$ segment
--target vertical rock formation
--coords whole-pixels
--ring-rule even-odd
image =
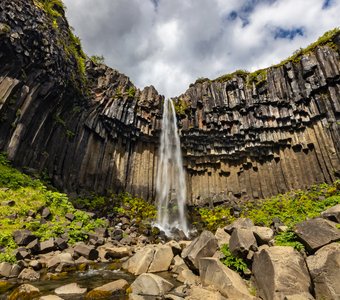
[[[6,151],[15,165],[44,172],[51,177],[54,184],[68,192],[94,191],[100,193],[127,191],[150,200],[154,199],[157,155],[163,98],[152,86],[140,90],[133,86],[129,78],[117,71],[85,59],[78,41],[70,30],[61,4],[57,1],[45,3],[38,0],[1,0],[0,8],[0,151]],[[241,72],[211,81],[205,80],[198,81],[176,100],[187,177],[189,202],[194,205],[212,202],[216,203],[237,199],[261,198],[296,188],[303,188],[315,183],[333,181],[339,174],[340,132],[339,127],[340,105],[340,90],[339,35],[334,35],[332,44],[318,47],[295,59],[269,69],[251,74]]]

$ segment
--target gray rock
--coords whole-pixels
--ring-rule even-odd
[[[252,231],[256,239],[258,245],[268,244],[274,237],[274,232],[271,228],[267,227],[258,226],[254,226],[253,228],[252,226]]]
[[[335,222],[340,223],[340,204],[338,204],[328,209],[321,213],[321,216],[330,220],[331,221]]]
[[[12,268],[11,272],[10,277],[17,277],[20,273],[22,269],[21,265],[20,267],[19,264],[14,264],[12,267]]]
[[[135,281],[131,284],[131,287],[132,293],[137,294],[155,296],[163,296],[173,288],[173,285],[168,281],[157,275],[150,273],[144,273],[140,275],[139,275]]]
[[[333,243],[328,245],[327,245],[320,249],[313,255],[307,257],[307,265],[311,275],[314,286],[315,294],[317,299],[322,299],[326,300],[335,299],[340,299],[340,243]]]
[[[90,260],[94,260],[98,259],[99,255],[98,251],[91,246],[88,246],[84,244],[79,244],[74,247],[74,251],[80,255],[85,257],[86,258]]]
[[[223,247],[222,246],[222,245],[227,244],[227,245],[229,244],[230,236],[224,229],[225,228],[218,228],[216,231],[215,236],[217,240],[219,248]]]
[[[40,253],[46,253],[51,252],[57,250],[57,248],[54,242],[54,238],[51,238],[45,241],[40,242]]]
[[[38,254],[40,251],[40,243],[38,239],[35,239],[26,246],[26,249],[30,251],[33,255]]]
[[[49,208],[48,207],[44,207],[41,212],[41,217],[45,219],[46,219],[51,216],[51,212]]]
[[[151,263],[149,269],[148,267],[148,272],[157,272],[166,271],[170,268],[171,262],[174,256],[173,253],[171,246],[161,245],[155,248],[155,252]]]
[[[68,248],[67,240],[59,237],[57,238],[56,238],[54,242],[57,248],[61,250],[64,250]]]
[[[29,262],[29,267],[33,268],[36,271],[38,271],[42,269],[42,266],[41,262],[40,262],[37,260],[33,260]]]
[[[37,238],[35,235],[33,235],[31,231],[27,230],[17,230],[13,232],[13,238],[17,245],[21,246],[25,246]]]
[[[62,300],[64,299],[60,297],[55,295],[45,295],[47,296],[43,296],[38,299],[40,300]]]
[[[60,287],[54,290],[56,291],[53,292],[59,296],[80,296],[85,294],[87,290],[86,288],[82,288],[76,283],[72,283]]]
[[[75,218],[74,214],[70,213],[66,213],[68,214],[65,214],[65,218],[72,222]]]
[[[305,246],[307,251],[310,253],[314,253],[318,249],[332,242],[339,241],[340,239],[340,230],[336,227],[336,223],[320,218],[315,218],[317,219],[313,219],[305,221],[296,225],[296,227],[294,231]]]
[[[116,247],[110,246],[112,247],[105,247],[104,245],[103,249],[104,248],[106,252],[105,257],[106,259],[111,258],[113,259],[126,257],[131,255],[131,248],[126,246],[122,247]]]
[[[257,249],[257,243],[253,233],[251,229],[250,228],[244,229],[246,228],[235,228],[232,233],[230,239],[229,244],[229,248],[232,254],[235,256],[246,258],[250,250],[251,251],[256,251]]]
[[[264,249],[257,253],[255,253],[252,269],[254,276],[256,285],[258,289],[259,296],[266,300],[281,300],[286,296],[305,293],[308,294],[312,291],[312,285],[308,270],[302,255],[291,247],[279,246],[275,246]]]
[[[234,229],[239,228],[250,228],[254,226],[254,225],[253,221],[247,218],[239,218],[236,220],[231,224],[224,227],[225,232],[226,232],[230,234],[232,233]]]
[[[87,294],[85,298],[88,299],[99,299],[108,298],[117,293],[125,293],[126,290],[129,285],[127,281],[123,279],[119,279],[119,280],[114,281],[101,286],[96,288],[89,292]]]
[[[40,274],[32,269],[30,268],[25,268],[27,269],[23,269],[17,278],[25,281],[36,281],[40,279]]]
[[[250,293],[247,288],[245,284],[239,274],[231,270],[221,263],[218,259],[214,258],[201,258],[199,265],[200,277],[202,281],[203,287],[206,286],[206,287],[211,286],[220,292],[224,296],[229,299],[255,299]]]
[[[200,236],[195,239],[188,247],[184,249],[182,253],[182,257],[184,260],[192,270],[197,271],[199,267],[199,260],[204,257],[212,257],[215,253],[218,247],[217,239],[211,232],[207,231],[203,231]]]
[[[71,254],[69,253],[58,253],[60,254],[56,254],[49,258],[46,263],[46,267],[49,269],[55,269],[60,264],[71,266],[75,264]]]
[[[190,289],[189,294],[187,297],[184,298],[187,300],[203,300],[201,299],[210,300],[228,300],[217,291],[208,290],[201,287],[195,286],[194,286]],[[239,298],[240,300],[243,298]],[[233,299],[231,300],[235,300],[237,299]]]
[[[7,262],[1,262],[0,265],[0,276],[6,277],[10,277],[12,268],[12,264],[11,264]]]
[[[14,253],[17,260],[21,260],[30,259],[31,257],[30,253],[24,248],[18,248]]]

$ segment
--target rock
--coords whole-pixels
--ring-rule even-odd
[[[48,259],[46,263],[46,267],[49,269],[53,269],[57,267],[60,264],[67,265],[71,266],[75,264],[71,254],[69,253],[61,253],[54,255]]]
[[[172,240],[170,241],[165,244],[166,246],[170,246],[172,250],[174,256],[179,255],[181,254],[182,250],[181,246],[180,245],[177,241]]]
[[[29,262],[29,267],[33,268],[36,272],[37,271],[41,270],[42,266],[41,262],[40,262],[37,260],[33,260]]]
[[[200,277],[196,275],[185,265],[186,268],[184,268],[179,272],[177,278],[176,276],[176,280],[185,284],[193,285],[197,285],[201,283]]]
[[[105,257],[106,259],[111,258],[113,259],[126,257],[131,255],[131,251],[130,247],[126,247],[126,246],[124,247],[104,247],[104,248],[106,252]]]
[[[184,249],[182,253],[182,257],[184,260],[192,270],[197,271],[199,267],[199,260],[203,257],[212,257],[215,253],[218,247],[217,240],[211,232],[207,231],[203,231],[200,236],[195,239],[188,247]]]
[[[173,273],[177,273],[178,274],[181,269],[182,271],[182,267],[180,270],[179,268],[183,266],[186,266],[184,267],[188,268],[185,263],[183,259],[178,255],[176,255],[173,259],[171,265],[171,267],[170,268]]]
[[[98,251],[91,246],[88,246],[84,244],[79,244],[74,247],[74,251],[80,255],[85,257],[86,258],[90,260],[94,260],[98,259],[99,253],[98,255]]]
[[[40,291],[39,289],[29,284],[22,284],[17,288],[9,295],[8,300],[14,300],[29,299],[33,299],[39,295]]]
[[[251,229],[239,228],[235,228],[232,233],[231,236],[229,243],[229,248],[232,254],[235,256],[246,258],[250,250],[255,251],[257,250],[257,243],[253,233]]]
[[[68,248],[67,240],[59,237],[57,238],[56,238],[54,242],[56,247],[61,250],[64,250]]]
[[[129,294],[129,298],[127,299],[132,300],[149,300],[149,297],[145,297],[140,295],[134,294]]]
[[[294,231],[305,246],[307,251],[310,253],[314,253],[318,249],[327,244],[340,240],[340,229],[336,228],[336,224],[330,221],[321,218],[318,218],[305,221],[296,225],[296,227]]]
[[[46,219],[51,216],[51,212],[49,208],[48,207],[44,207],[41,212],[41,217],[45,219]]]
[[[1,204],[3,206],[7,206],[11,207],[15,206],[16,202],[13,200],[9,200],[7,201],[2,201]]]
[[[131,284],[131,287],[132,293],[137,294],[147,295],[154,296],[162,296],[164,295],[173,288],[173,285],[168,281],[157,275],[150,273],[144,273],[140,275],[139,275],[135,281]]]
[[[51,238],[45,241],[40,242],[40,253],[46,253],[51,252],[57,250],[57,249],[54,242],[54,238]]]
[[[17,245],[21,246],[25,246],[37,238],[35,235],[33,235],[31,231],[27,230],[17,230],[13,232],[13,238]]]
[[[327,245],[320,249],[313,255],[307,257],[307,265],[311,275],[314,286],[315,294],[317,299],[324,299],[324,300],[340,298],[340,243],[333,243],[328,245]]]
[[[1,262],[0,265],[0,276],[6,277],[10,277],[12,268],[12,264],[11,264],[7,262]]]
[[[166,271],[170,268],[171,262],[174,256],[173,253],[172,248],[169,246],[163,245],[161,246],[157,246],[154,254],[153,259],[148,270],[148,272],[157,272]]]
[[[35,239],[26,246],[26,249],[32,253],[34,255],[39,253],[40,251],[40,243],[38,239]]]
[[[151,263],[152,262],[155,250],[154,249],[150,247],[146,247],[146,248],[140,250],[135,253],[129,260],[124,263],[122,267],[128,271],[129,272],[135,275],[139,275],[147,272]]]
[[[335,222],[340,223],[340,204],[338,204],[328,209],[321,213],[321,216],[330,220],[331,221]]]
[[[221,245],[227,244],[227,245],[229,244],[230,236],[224,229],[225,228],[218,228],[216,231],[215,236],[217,240],[218,244],[218,247],[220,248],[223,246]]]
[[[21,260],[30,259],[31,257],[30,253],[24,248],[18,248],[14,253],[17,260]]]
[[[24,269],[23,269],[17,278],[25,281],[36,281],[40,279],[40,274],[32,269],[28,268]]]
[[[17,277],[20,273],[22,269],[22,266],[21,268],[18,264],[14,264],[12,267],[12,268],[11,272],[10,277]]]
[[[256,239],[258,245],[268,244],[274,237],[274,232],[271,228],[267,227],[256,226],[252,227],[252,231]]]
[[[284,297],[284,300],[315,300],[315,299],[311,294],[307,293],[299,293],[301,294],[297,294],[289,295]]]
[[[60,297],[55,295],[45,295],[47,296],[43,296],[38,299],[40,300],[62,300],[64,299]]]
[[[187,300],[200,300],[204,299],[209,300],[226,300],[228,299],[224,297],[217,291],[213,291],[202,288],[197,286],[193,286],[190,291],[189,294],[190,295],[184,298]],[[237,298],[241,300],[242,299],[243,300],[243,298]],[[230,299],[233,300],[237,300],[235,299]]]
[[[76,283],[72,283],[60,287],[55,289],[54,293],[60,296],[66,295],[64,296],[80,296],[85,294],[87,290],[86,288],[82,288]]]
[[[125,292],[128,286],[129,285],[127,281],[123,279],[120,279],[106,284],[102,286],[98,287],[87,293],[85,299],[99,299],[108,298],[117,293],[124,293],[125,295]]]
[[[65,216],[66,219],[72,222],[75,218],[74,214],[70,213],[66,213]]]
[[[231,270],[221,263],[218,259],[214,258],[200,258],[199,268],[200,276],[203,286],[211,286],[218,290],[221,294],[229,299],[255,299],[249,292],[245,284],[239,274]]]
[[[226,232],[230,234],[232,233],[234,229],[239,228],[244,228],[242,229],[249,228],[250,228],[254,226],[254,224],[251,219],[245,218],[239,218],[236,220],[231,224],[225,227],[224,228],[225,232]]]
[[[264,249],[255,254],[252,269],[254,276],[256,285],[258,289],[259,296],[266,300],[271,300],[282,299],[286,296],[297,294],[305,293],[309,294],[312,289],[312,285],[306,265],[302,255],[291,247],[279,246]]]
[[[164,296],[164,299],[167,300],[184,300],[184,298],[171,294],[168,294]]]

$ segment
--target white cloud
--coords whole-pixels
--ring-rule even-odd
[[[90,55],[103,54],[108,65],[128,75],[137,86],[141,88],[146,85],[153,85],[162,93],[169,97],[178,95],[186,90],[189,84],[199,77],[213,78],[238,69],[254,70],[272,65],[289,56],[298,48],[307,46],[326,31],[338,26],[338,13],[340,9],[340,0],[334,0],[328,8],[323,10],[323,0],[167,0],[158,0],[157,7],[154,0],[64,0],[67,7],[67,15],[71,24],[81,39],[86,52]],[[294,39],[273,38],[279,27],[284,30],[302,29],[304,36],[296,35]]]

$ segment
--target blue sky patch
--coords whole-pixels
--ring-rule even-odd
[[[322,9],[326,9],[332,6],[334,1],[332,0],[324,0],[322,7]]]
[[[289,29],[279,27],[274,30],[274,39],[287,39],[292,40],[297,36],[303,36],[304,34],[304,28],[302,27],[300,27]]]

